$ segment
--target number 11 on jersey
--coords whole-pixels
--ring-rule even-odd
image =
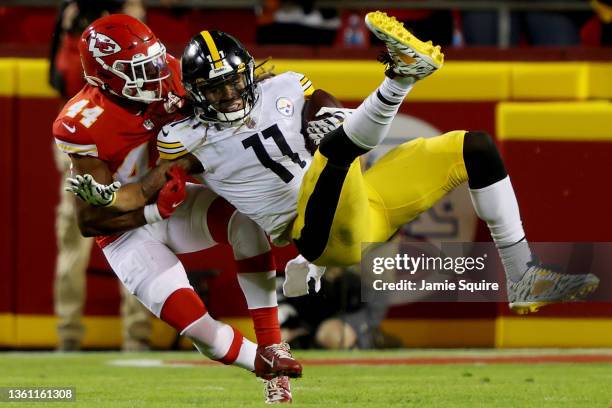
[[[242,143],[245,149],[252,148],[261,164],[272,171],[280,177],[285,183],[289,183],[295,176],[282,165],[272,159],[266,150],[260,138],[259,133],[256,133],[243,140]],[[262,131],[261,133],[265,139],[272,138],[283,155],[288,157],[302,168],[306,167],[306,162],[299,157],[299,154],[293,151],[287,142],[284,136],[276,124]]]

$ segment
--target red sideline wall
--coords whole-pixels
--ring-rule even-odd
[[[13,233],[17,229],[14,216],[16,203],[15,196],[15,168],[16,162],[15,158],[16,142],[14,135],[15,122],[14,111],[14,98],[7,96],[0,96],[0,135],[3,148],[0,151],[0,174],[4,174],[3,181],[0,185],[0,214],[4,214],[0,231],[0,258],[2,262],[0,269],[0,313],[5,313],[14,310],[15,278],[15,245]]]

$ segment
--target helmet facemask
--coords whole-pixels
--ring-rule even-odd
[[[228,125],[240,123],[250,114],[257,100],[257,94],[254,79],[254,63],[251,59],[247,64],[242,64],[237,69],[221,74],[209,79],[198,78],[185,85],[196,109],[197,116],[203,121]]]
[[[96,59],[109,71],[125,81],[124,85],[119,96],[132,100],[146,103],[150,103],[163,100],[163,91],[162,84],[170,75],[166,60],[166,49],[161,43],[156,42],[147,49],[149,55],[139,54],[133,55],[131,60],[114,60],[110,67],[99,58]],[[108,90],[113,93],[118,94],[111,89]]]

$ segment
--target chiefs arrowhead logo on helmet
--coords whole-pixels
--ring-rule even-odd
[[[121,47],[114,40],[107,36],[101,33],[97,33],[93,32],[89,39],[89,50],[95,58],[108,56],[117,53],[121,51]]]

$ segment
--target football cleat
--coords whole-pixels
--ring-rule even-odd
[[[266,404],[292,403],[292,396],[290,386],[289,378],[286,376],[281,376],[268,380],[264,380],[264,395]]]
[[[557,272],[548,267],[542,265],[535,259],[527,264],[527,270],[519,282],[508,282],[508,297],[510,309],[518,314],[525,314],[537,312],[540,307],[550,304],[579,300],[583,299],[597,288],[599,284],[599,279],[591,273],[574,275]]]
[[[399,76],[412,78],[417,81],[426,77],[442,67],[444,60],[444,55],[441,51],[440,46],[434,46],[431,41],[423,42],[418,39],[407,30],[401,22],[383,12],[377,11],[366,14],[365,22],[369,29],[381,40],[386,44],[388,51],[388,59],[381,61],[389,65],[385,75],[392,77]]]
[[[267,346],[258,346],[255,359],[255,374],[259,377],[267,378],[281,376],[287,376],[293,378],[297,378],[302,376],[302,365],[292,356],[288,343],[280,343]]]

